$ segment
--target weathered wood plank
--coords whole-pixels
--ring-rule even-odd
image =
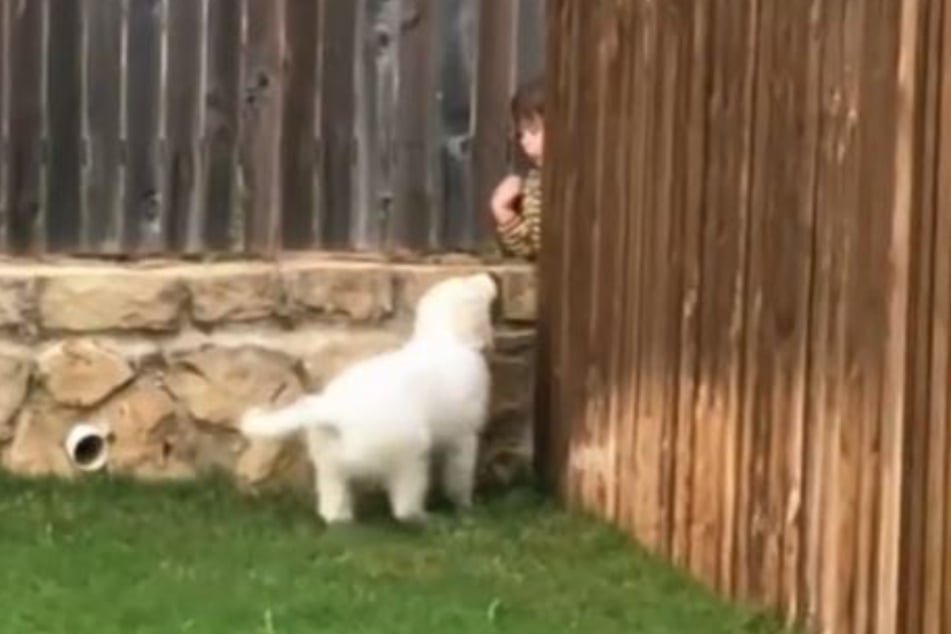
[[[440,233],[438,153],[438,116],[437,72],[440,60],[438,31],[441,3],[437,0],[401,0],[398,22],[399,31],[397,116],[395,135],[395,172],[392,177],[394,197],[391,211],[387,219],[387,240],[390,247],[420,251],[436,246]]]
[[[318,174],[317,153],[317,118],[318,54],[320,30],[320,5],[313,0],[288,0],[285,6],[287,31],[286,83],[282,145],[282,244],[284,248],[295,249],[307,248],[314,243],[318,214],[316,179]]]
[[[684,108],[685,134],[681,174],[684,185],[684,197],[681,223],[682,247],[673,254],[679,277],[680,310],[676,314],[680,327],[677,355],[678,399],[676,409],[677,428],[676,432],[672,553],[673,561],[687,569],[692,557],[694,516],[693,512],[695,484],[694,469],[697,436],[696,403],[700,382],[699,370],[700,354],[700,310],[699,305],[703,274],[701,247],[706,208],[704,204],[706,183],[704,167],[709,131],[707,117],[707,85],[710,72],[710,27],[713,17],[713,3],[692,3],[682,9],[690,15],[688,50],[690,71]]]
[[[395,88],[393,73],[395,68],[399,31],[394,29],[398,14],[396,0],[359,0],[356,19],[355,79],[356,93],[354,127],[356,158],[353,171],[351,210],[351,245],[360,250],[379,248],[382,243],[385,221],[392,202],[392,191],[387,189],[387,175],[393,159],[388,154],[386,114],[395,108]]]
[[[161,188],[159,157],[161,69],[161,2],[157,0],[129,0],[126,51],[127,60],[124,102],[125,114],[126,164],[124,200],[124,220],[122,228],[123,249],[127,252],[155,251],[162,245]]]
[[[515,37],[516,29],[516,3],[506,0],[485,0],[479,3],[475,101],[474,108],[472,160],[474,208],[486,211],[493,190],[508,168],[510,156],[511,126],[509,114],[509,104],[515,82],[513,64],[516,57]],[[488,213],[474,213],[464,226],[462,246],[471,248],[480,245],[490,230]]]
[[[284,0],[275,0],[271,2],[250,2],[247,9],[248,39],[247,39],[241,121],[243,137],[241,156],[245,194],[245,231],[247,248],[256,253],[273,254],[279,246],[280,234],[280,212],[282,205],[280,168],[284,72],[282,62],[286,49]]]
[[[7,237],[9,250],[16,254],[39,248],[42,242],[38,233],[42,222],[43,206],[42,182],[43,164],[42,136],[44,132],[43,92],[44,74],[44,2],[24,2],[11,7],[9,52],[10,52],[9,140],[7,172],[8,228]]]
[[[202,244],[199,228],[206,210],[202,202],[201,125],[203,86],[203,73],[205,42],[205,0],[168,0],[167,55],[167,73],[165,85],[165,117],[166,150],[164,165],[164,212],[166,246],[174,252],[200,251]]]
[[[203,203],[205,207],[202,242],[207,249],[222,251],[242,247],[245,235],[245,217],[238,212],[237,171],[241,97],[241,79],[242,57],[239,53],[242,42],[242,0],[210,0],[207,19],[206,60],[207,73],[204,88],[204,104],[203,155],[204,179]],[[254,32],[254,7],[261,2],[248,2],[250,32]],[[277,83],[273,89],[279,91],[283,88]],[[248,92],[245,99],[254,99]],[[254,44],[250,42],[248,52]]]
[[[632,362],[636,370],[633,400],[630,404],[637,426],[634,454],[636,464],[630,484],[635,507],[634,526],[641,540],[652,549],[660,546],[660,498],[661,416],[657,401],[661,375],[656,373],[657,347],[665,342],[652,327],[655,311],[648,307],[650,302],[664,303],[660,294],[658,257],[664,238],[660,233],[661,217],[648,211],[656,208],[658,192],[657,165],[662,149],[658,144],[657,133],[662,114],[658,107],[657,92],[637,91],[634,103],[639,116],[635,123],[637,155],[628,164],[632,167],[628,178],[637,183],[628,209],[635,209],[638,216],[636,232],[631,237],[637,260],[632,273],[635,277],[638,297],[635,306],[634,330],[636,338]],[[660,85],[662,68],[659,52],[661,36],[656,4],[642,3],[637,12],[640,24],[638,30],[631,33],[633,42],[640,41],[639,52],[634,58],[636,74],[652,85]],[[618,130],[610,130],[610,118],[606,110],[599,118],[605,121],[601,144],[608,145]],[[600,78],[605,91],[611,90],[612,78],[607,72]],[[611,225],[599,224],[600,230],[608,234]],[[604,32],[610,35],[611,21],[604,23]],[[594,204],[599,206],[607,201],[599,201]]]
[[[467,223],[471,224],[470,219],[488,211],[488,201],[474,201],[471,163],[473,107],[473,89],[476,68],[477,4],[466,0],[444,0],[440,13],[441,23],[440,90],[439,110],[441,175],[444,186],[438,203],[443,214],[439,221],[442,244],[449,249],[463,244]]]
[[[86,51],[84,72],[86,97],[83,113],[85,125],[84,209],[82,251],[117,253],[120,249],[119,229],[121,220],[120,204],[122,187],[121,144],[123,32],[123,0],[86,0],[83,4],[86,33]]]
[[[9,219],[9,211],[7,193],[8,167],[8,154],[10,127],[10,77],[12,70],[10,66],[10,40],[11,4],[3,1],[0,5],[0,245],[6,245]]]
[[[921,421],[920,425],[906,425],[908,436],[905,443],[904,458],[907,464],[903,485],[905,501],[902,511],[901,561],[898,622],[901,631],[923,633],[926,590],[924,574],[926,562],[933,559],[927,552],[925,543],[927,519],[934,507],[928,503],[929,494],[920,496],[919,491],[928,491],[928,464],[929,442],[935,420],[943,420],[937,411],[946,411],[946,391],[935,376],[942,373],[946,376],[948,341],[940,315],[948,310],[948,293],[951,289],[948,273],[951,262],[942,250],[936,249],[938,219],[937,196],[940,96],[942,80],[941,3],[927,3],[927,10],[920,15],[920,26],[923,39],[921,133],[916,149],[915,168],[921,175],[920,185],[915,194],[915,207],[921,211],[914,214],[910,240],[912,258],[908,371],[910,376],[906,413],[908,421]],[[933,414],[931,408],[932,397],[939,406]],[[942,235],[947,235],[947,225],[942,224]],[[933,374],[932,365],[940,370]],[[939,299],[942,309],[934,301]]]
[[[353,206],[353,184],[352,177],[356,148],[354,137],[356,82],[355,74],[356,46],[363,40],[357,38],[357,2],[339,2],[332,0],[323,0],[321,48],[320,102],[321,173],[320,232],[322,245],[327,248],[340,249],[350,245],[351,225],[351,210]]]
[[[47,95],[49,142],[49,163],[45,185],[48,208],[46,227],[46,238],[48,249],[58,252],[73,251],[79,246],[82,214],[81,181],[83,88],[83,37],[83,5],[75,0],[49,0],[49,44],[46,95]]]
[[[907,402],[906,379],[911,321],[909,317],[911,294],[909,274],[912,265],[911,236],[913,215],[920,212],[915,203],[917,183],[915,158],[918,151],[916,118],[920,112],[922,87],[918,70],[921,49],[919,13],[927,13],[923,1],[913,0],[899,5],[889,4],[882,7],[882,14],[890,19],[885,28],[897,21],[901,25],[893,37],[895,52],[885,48],[884,65],[893,69],[893,75],[886,80],[896,85],[893,109],[885,110],[884,115],[895,122],[892,211],[889,241],[884,247],[887,271],[891,273],[891,283],[887,288],[887,331],[884,358],[881,433],[878,446],[882,447],[881,470],[877,487],[882,495],[877,518],[879,524],[877,558],[872,565],[879,581],[871,589],[869,601],[876,632],[883,634],[899,630],[901,553],[903,462],[905,455]]]
[[[912,614],[904,625],[910,631],[932,634],[947,631],[951,624],[951,612],[947,599],[951,586],[951,503],[947,492],[951,489],[951,406],[948,396],[951,385],[951,253],[944,247],[951,236],[951,127],[944,124],[951,116],[951,34],[951,7],[945,2],[944,15],[940,21],[940,62],[938,69],[935,123],[940,128],[936,135],[934,221],[933,233],[922,233],[933,236],[933,260],[924,263],[931,268],[930,284],[933,294],[929,333],[930,365],[928,375],[919,375],[918,380],[930,379],[927,408],[916,421],[927,421],[922,425],[909,426],[921,440],[913,444],[922,450],[913,455],[912,466],[920,464],[922,473],[918,482],[910,480],[906,486],[907,510],[921,526],[920,538],[909,541],[908,556],[918,556],[922,562],[908,570],[910,580],[904,600]]]

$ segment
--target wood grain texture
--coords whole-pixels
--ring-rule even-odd
[[[609,519],[727,595],[777,607],[789,619],[825,632],[944,632],[948,624],[949,527],[948,334],[951,263],[943,248],[949,229],[948,59],[949,8],[943,0],[718,1],[632,2],[595,8],[577,0],[555,0],[549,4],[548,125],[542,282],[542,409],[546,414],[544,470],[566,500]]]

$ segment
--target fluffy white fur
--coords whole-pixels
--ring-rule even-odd
[[[308,395],[284,408],[269,412],[254,410],[245,414],[240,428],[249,437],[280,437],[302,430],[306,431],[309,455],[315,466],[318,512],[326,522],[343,522],[353,519],[352,486],[359,481],[382,485],[388,494],[393,515],[401,521],[419,521],[425,517],[425,499],[429,484],[430,458],[435,451],[443,454],[442,484],[448,498],[459,507],[468,507],[472,500],[479,432],[486,423],[491,379],[483,352],[492,342],[491,306],[498,292],[490,275],[479,274],[451,278],[431,286],[417,304],[413,334],[400,349],[356,363],[329,382],[321,393]]]

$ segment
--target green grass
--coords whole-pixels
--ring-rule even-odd
[[[365,633],[443,633],[508,632],[521,634],[575,632],[590,634],[702,634],[779,632],[769,621],[725,604],[638,550],[615,532],[590,521],[563,513],[524,491],[487,503],[464,518],[442,513],[422,532],[405,531],[380,516],[353,527],[324,530],[305,499],[252,499],[235,494],[224,484],[144,486],[106,480],[71,484],[0,479],[0,632],[8,634],[168,634],[181,632],[218,634]]]

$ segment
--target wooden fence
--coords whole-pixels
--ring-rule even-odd
[[[134,254],[144,252],[272,252],[277,249],[472,249],[484,238],[485,199],[508,162],[508,100],[515,82],[541,68],[542,0],[0,0],[0,251]]]
[[[551,0],[548,6],[548,95],[542,307],[541,451],[548,474],[568,500],[609,518],[726,594],[779,607],[789,616],[831,633],[944,634],[951,631],[951,93],[951,0],[632,0],[625,2]]]

